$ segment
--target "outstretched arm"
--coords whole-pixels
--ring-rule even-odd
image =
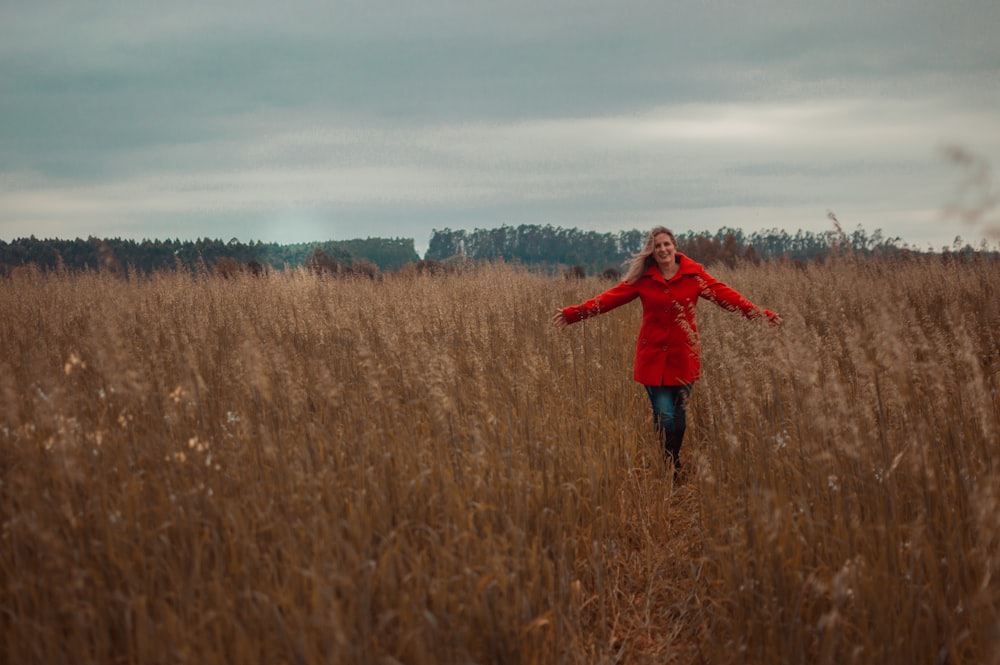
[[[638,290],[634,285],[624,282],[581,304],[562,308],[551,319],[553,327],[561,328],[584,319],[604,313],[634,300],[638,295]]]
[[[757,306],[740,293],[704,272],[700,276],[703,286],[701,296],[728,311],[740,311],[749,319],[766,319],[771,326],[778,326],[781,322],[781,318],[776,312]]]

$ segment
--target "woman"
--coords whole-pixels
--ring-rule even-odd
[[[636,349],[634,379],[645,386],[652,407],[654,426],[661,439],[665,454],[677,473],[681,471],[680,450],[686,426],[686,405],[692,388],[700,373],[699,342],[695,319],[695,307],[699,298],[704,298],[729,311],[740,311],[749,319],[765,318],[773,325],[780,325],[780,317],[774,312],[758,307],[736,291],[710,276],[700,264],[678,252],[674,235],[666,227],[658,226],[650,231],[643,249],[632,257],[624,282],[584,303],[560,309],[551,320],[557,329],[609,311],[638,298],[642,301],[643,313]]]

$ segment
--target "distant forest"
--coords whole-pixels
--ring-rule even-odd
[[[472,232],[446,229],[434,231],[425,258],[429,260],[445,261],[454,256],[464,256],[476,260],[496,260],[554,267],[582,267],[588,274],[619,269],[630,256],[641,248],[648,230],[632,230],[610,233],[551,227],[523,225],[518,227],[505,226],[493,229],[478,229]],[[831,252],[846,249],[863,253],[898,251],[901,245],[899,238],[884,238],[879,229],[870,235],[860,228],[849,234],[838,231],[831,231],[817,234],[800,230],[793,235],[784,230],[776,229],[745,234],[741,229],[723,228],[714,233],[675,232],[680,251],[706,265],[722,262],[733,264],[741,260],[756,262],[778,258],[807,261],[826,256]]]
[[[242,243],[234,239],[227,242],[212,239],[184,240],[134,240],[89,238],[85,240],[38,239],[33,236],[8,243],[0,240],[0,271],[10,273],[15,267],[32,265],[41,270],[101,270],[147,274],[158,270],[221,271],[225,272],[240,269],[259,271],[311,266],[320,268],[374,266],[383,271],[395,270],[419,260],[413,239],[392,239],[376,238],[308,243],[283,244],[256,242]]]
[[[99,270],[143,275],[160,270],[180,270],[229,273],[244,270],[256,272],[302,267],[335,273],[356,272],[371,276],[380,272],[395,271],[410,265],[444,267],[460,263],[501,260],[552,272],[572,271],[576,274],[614,274],[643,243],[647,230],[633,230],[609,233],[535,225],[472,230],[434,230],[423,260],[416,251],[413,238],[376,238],[291,244],[210,240],[133,240],[88,238],[71,240],[23,238],[8,242],[0,241],[0,274],[6,275],[21,267],[33,266],[37,270]],[[676,234],[680,251],[705,264],[767,261],[774,259],[805,261],[821,260],[832,253],[848,251],[861,255],[912,252],[897,238],[885,238],[879,229],[870,234],[860,227],[848,233],[838,229],[820,233],[774,229],[747,234],[738,229],[724,228],[713,234],[689,232]],[[974,252],[972,246],[956,247],[955,252]]]

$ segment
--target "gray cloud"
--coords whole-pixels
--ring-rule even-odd
[[[950,141],[999,160],[1000,49],[994,39],[1000,11],[994,2],[850,2],[817,6],[788,2],[743,3],[549,2],[472,3],[431,0],[422,3],[382,2],[179,2],[155,11],[147,5],[94,2],[45,2],[0,7],[0,238],[26,235],[44,227],[59,236],[120,233],[153,237],[173,236],[182,229],[218,237],[279,234],[297,225],[305,233],[414,235],[420,244],[433,227],[544,223],[591,228],[626,228],[680,213],[693,224],[761,216],[803,226],[833,206],[928,237],[941,231],[928,221],[947,195],[950,173],[936,152]]]

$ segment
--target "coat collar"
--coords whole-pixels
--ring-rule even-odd
[[[679,265],[678,274],[683,275],[698,275],[703,269],[701,265],[692,259],[677,251],[676,255]],[[645,275],[662,282],[666,283],[655,262],[647,268]]]

